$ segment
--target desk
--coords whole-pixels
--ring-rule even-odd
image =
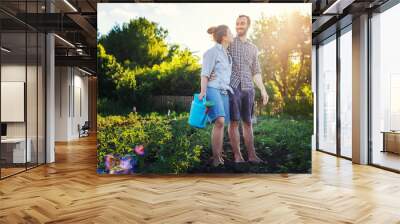
[[[400,131],[387,131],[383,132],[380,133],[383,133],[383,148],[382,152],[390,152],[398,154],[400,154]]]
[[[32,143],[30,138],[28,138],[26,142],[28,143],[26,149],[27,149],[25,153],[25,138],[4,138],[6,139],[1,139],[2,148],[2,159],[4,159],[9,163],[20,163],[31,162],[31,145]]]

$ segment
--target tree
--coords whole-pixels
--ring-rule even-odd
[[[150,102],[148,100],[149,96],[162,95],[166,95],[189,96],[200,89],[200,64],[198,63],[199,59],[193,56],[191,52],[187,49],[183,50],[178,49],[176,53],[170,61],[165,61],[150,68],[145,68],[137,69],[135,73],[137,83],[137,87],[133,93],[135,96],[135,101],[140,108],[151,108]]]
[[[111,98],[115,99],[119,97],[118,91],[120,91],[123,89],[134,89],[136,85],[135,75],[134,75],[133,71],[128,68],[124,67],[118,63],[113,55],[107,54],[104,48],[101,44],[98,44],[97,51],[98,49],[98,74],[99,72],[98,80],[100,88],[99,89],[99,97],[103,98],[104,97]]]
[[[194,56],[188,49],[182,49],[177,45],[167,45],[165,39],[168,32],[156,24],[143,18],[140,18],[123,25],[122,28],[116,25],[109,34],[100,38],[101,40],[98,46],[99,101],[99,112],[105,114],[123,114],[134,106],[141,111],[148,110],[152,108],[151,102],[149,98],[154,95],[191,95],[200,88],[200,69],[199,58]],[[123,45],[131,49],[138,49],[135,51],[143,51],[143,54],[136,54],[129,55]],[[103,43],[110,46],[103,46]],[[138,32],[131,32],[134,30]],[[119,55],[120,59],[116,56]]]
[[[309,15],[305,15],[298,12],[293,12],[282,16],[266,17],[263,15],[261,19],[255,22],[254,32],[251,38],[253,42],[258,48],[260,53],[259,57],[263,73],[263,77],[267,85],[267,89],[273,96],[268,110],[272,113],[278,113],[283,112],[295,115],[312,115],[311,73],[311,19]]]
[[[193,56],[191,52],[187,49],[183,50],[178,49],[177,53],[172,57],[171,61],[164,62],[159,65],[155,65],[152,70],[158,74],[159,79],[154,88],[153,93],[157,95],[171,95],[188,96],[193,95],[194,91],[199,91],[200,87],[200,69],[199,59]]]
[[[158,64],[168,59],[171,55],[170,51],[174,51],[174,48],[169,48],[165,40],[169,32],[158,25],[158,24],[141,17],[137,19],[133,19],[121,26],[115,25],[109,33],[100,37],[99,42],[107,49],[108,53],[114,55],[118,62],[122,64],[127,65],[132,68],[146,66],[150,67],[156,64]]]

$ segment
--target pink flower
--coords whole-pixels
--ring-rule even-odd
[[[142,145],[139,145],[135,146],[134,150],[136,154],[141,156],[145,154],[144,146]]]

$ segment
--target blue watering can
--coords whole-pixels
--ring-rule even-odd
[[[191,107],[188,121],[189,125],[194,127],[201,128],[205,128],[206,124],[207,116],[207,114],[206,98],[205,95],[201,101],[198,99],[199,94],[194,94],[194,98],[191,104]]]

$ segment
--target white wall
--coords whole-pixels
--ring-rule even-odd
[[[28,73],[28,82],[29,86],[35,88],[27,88],[27,107],[32,107],[27,109],[28,129],[36,130],[36,121],[37,117],[36,112],[37,103],[36,94],[36,81],[30,76],[34,73],[36,77],[36,66],[25,66],[25,64],[3,64],[1,67],[1,82],[22,82],[26,83],[25,77],[26,75],[26,70]],[[8,137],[25,137],[25,122],[7,122],[7,131]],[[1,108],[1,110],[6,110],[10,108]],[[27,136],[29,137],[30,132]],[[34,111],[35,113],[31,112]],[[21,109],[24,110],[24,108]]]
[[[75,72],[73,85],[74,87],[73,96],[71,96],[74,100],[73,104],[74,106],[72,109],[72,114],[71,125],[72,129],[71,131],[71,135],[75,138],[79,137],[78,126],[79,123],[81,126],[86,122],[84,121],[88,121],[88,78],[85,76],[81,76],[84,74],[80,72],[81,71],[75,69],[74,72]],[[79,75],[76,74],[77,71]]]
[[[81,72],[77,69],[72,67],[56,67],[56,76],[55,107],[55,124],[56,128],[55,137],[55,141],[68,141],[79,138],[78,125],[83,125],[88,119],[88,78]]]
[[[21,122],[5,122],[7,125],[7,138],[23,138],[27,136],[31,143],[30,147],[32,151],[32,161],[35,162],[37,158],[39,163],[44,163],[45,143],[44,136],[45,132],[44,128],[45,124],[44,111],[44,76],[41,65],[38,67],[30,65],[25,66],[25,63],[4,63],[1,67],[2,82],[22,82],[26,83],[26,109],[24,102],[22,108],[19,108],[21,113],[26,113],[26,119]],[[9,107],[2,107],[1,110],[8,113],[13,113],[13,111],[6,111],[13,109]],[[22,95],[24,90],[20,90]],[[27,82],[25,82],[25,78],[27,78]],[[2,98],[7,96],[2,95]]]
[[[56,67],[55,70],[55,141],[64,141],[68,140],[68,135],[69,129],[68,120],[69,114],[68,110],[69,106],[68,102],[69,98],[68,94],[69,90],[68,90],[70,83],[69,69],[66,67]]]
[[[1,81],[12,81],[25,82],[25,78],[26,70],[25,64],[3,64],[1,67]],[[7,137],[25,137],[25,122],[7,122]],[[7,108],[1,108],[1,110],[7,110]]]

